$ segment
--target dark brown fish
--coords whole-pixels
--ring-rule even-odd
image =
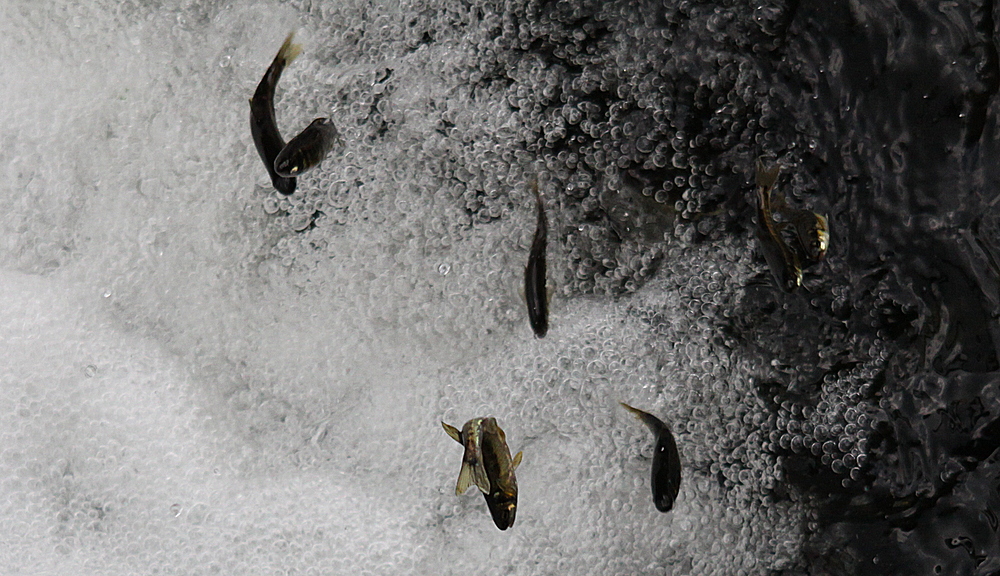
[[[316,118],[302,132],[287,143],[277,156],[274,163],[274,170],[282,177],[293,178],[298,176],[319,164],[329,152],[340,140],[340,136],[333,122],[328,118]]]
[[[537,181],[533,179],[530,184],[536,196],[537,212],[537,224],[525,271],[525,285],[524,290],[530,324],[537,338],[542,338],[546,335],[548,328],[548,301],[546,263],[547,231],[547,219],[543,199],[537,185]]]
[[[503,531],[513,525],[516,513],[517,497],[517,486],[515,472],[523,457],[520,451],[512,460],[504,432],[493,417],[472,418],[465,423],[461,431],[443,422],[442,426],[448,434],[465,448],[462,465],[456,488],[456,494],[462,495],[473,483],[482,491],[496,526]]]
[[[285,67],[293,61],[301,52],[301,46],[292,43],[294,32],[288,35],[271,64],[265,73],[250,101],[250,119],[251,131],[256,148],[267,170],[275,189],[282,194],[289,195],[295,191],[296,183],[295,178],[283,177],[275,171],[274,162],[285,145],[277,127],[274,106],[274,96],[275,88]]]
[[[760,248],[779,286],[787,292],[794,292],[802,283],[802,267],[799,257],[788,245],[781,235],[778,224],[774,221],[774,213],[771,202],[771,197],[780,169],[777,165],[766,167],[759,159],[756,165],[757,221],[756,234]]]
[[[671,510],[679,492],[681,477],[681,466],[678,450],[672,434],[667,425],[653,415],[620,402],[623,407],[631,412],[651,430],[655,438],[655,446],[652,464],[651,485],[654,504],[660,512],[667,512]]]

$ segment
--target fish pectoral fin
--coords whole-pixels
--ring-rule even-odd
[[[512,464],[512,470],[516,470],[521,463],[522,459],[523,453],[524,452],[520,451],[514,456]]]
[[[554,293],[554,289],[553,286],[547,284],[546,287],[546,304],[550,304]]]
[[[461,434],[459,430],[456,428],[447,424],[442,421],[441,423],[444,429],[448,434],[451,437],[458,443],[462,444]]]

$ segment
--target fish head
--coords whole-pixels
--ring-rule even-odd
[[[513,525],[516,515],[517,495],[515,490],[513,493],[506,491],[498,490],[488,494],[483,494],[495,525],[501,530],[505,530]]]
[[[780,281],[782,289],[788,293],[795,292],[802,284],[803,278],[801,268],[793,264],[787,264],[782,271]]]
[[[276,159],[274,167],[277,173],[285,177],[294,177],[298,175],[301,169],[295,154],[282,154]]]
[[[664,493],[654,495],[654,504],[657,510],[661,512],[669,512],[672,508],[674,504],[676,494]]]

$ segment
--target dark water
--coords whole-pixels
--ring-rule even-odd
[[[570,292],[619,294],[631,291],[659,268],[664,256],[655,240],[666,230],[693,242],[712,242],[730,234],[751,237],[750,170],[758,154],[776,158],[786,167],[779,184],[793,204],[829,215],[833,240],[825,263],[806,271],[805,290],[789,295],[778,291],[766,273],[744,291],[733,314],[720,314],[714,322],[732,345],[759,359],[758,394],[775,416],[762,427],[766,450],[779,458],[786,483],[774,490],[774,498],[806,499],[816,507],[802,564],[788,574],[988,574],[1000,572],[1000,435],[997,338],[1000,226],[998,170],[996,10],[992,2],[939,2],[807,0],[785,3],[681,2],[645,5],[544,3],[507,11],[495,63],[484,60],[485,82],[527,59],[540,59],[554,75],[551,95],[526,92],[512,104],[542,117],[537,142],[525,142],[526,149],[551,152],[550,168],[576,201],[565,208],[579,226],[561,237],[571,256]]]
[[[990,574],[999,570],[998,512],[1000,422],[997,418],[997,279],[996,94],[998,78],[994,2],[975,3],[802,2],[787,33],[786,58],[777,67],[783,89],[794,96],[788,107],[796,121],[818,131],[817,146],[804,158],[816,176],[816,191],[828,203],[837,234],[836,253],[816,295],[825,316],[840,319],[859,344],[879,350],[877,359],[850,351],[850,361],[875,362],[861,400],[877,407],[859,480],[827,490],[820,488],[825,472],[805,461],[796,481],[823,502],[813,538],[810,574]]]
[[[828,207],[835,238],[828,263],[809,286],[807,310],[798,313],[788,306],[777,314],[778,326],[821,326],[836,336],[819,345],[840,341],[834,366],[812,363],[824,386],[844,387],[843,400],[867,415],[863,422],[840,416],[832,418],[823,454],[794,453],[785,460],[791,483],[815,497],[818,507],[805,564],[809,574],[990,574],[1000,570],[998,523],[999,451],[997,325],[996,93],[998,78],[994,3],[842,2],[804,2],[787,7],[790,23],[781,36],[781,45],[765,63],[778,104],[788,115],[779,121],[789,134],[767,149],[780,155],[807,136],[807,150],[797,152],[804,196],[816,206]],[[779,378],[766,393],[820,409],[824,394],[807,384],[792,397]],[[772,351],[780,359],[794,346]],[[854,455],[842,449],[856,439]]]

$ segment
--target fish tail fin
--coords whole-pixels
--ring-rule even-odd
[[[281,46],[275,59],[282,61],[285,66],[289,64],[302,53],[302,46],[298,44],[293,43],[295,32],[291,31],[288,35]]]
[[[756,160],[756,168],[755,173],[757,186],[761,188],[769,188],[774,186],[780,171],[780,166],[776,164],[768,165],[761,159]]]
[[[620,401],[619,403],[622,407],[631,412],[641,419],[641,415],[645,413],[644,412],[625,403]]]
[[[471,485],[475,484],[483,493],[489,494],[490,490],[490,484],[484,468],[481,464],[475,464],[468,460],[464,460],[462,465],[456,487],[456,494],[461,495],[465,493]]]
[[[537,176],[534,176],[530,179],[529,184],[535,196],[536,200],[537,214],[540,225],[547,228],[547,220],[545,215],[544,198],[538,184]]]
[[[623,407],[631,412],[655,434],[659,433],[660,430],[666,427],[665,424],[656,417],[646,412],[631,406],[623,402],[619,402]]]

